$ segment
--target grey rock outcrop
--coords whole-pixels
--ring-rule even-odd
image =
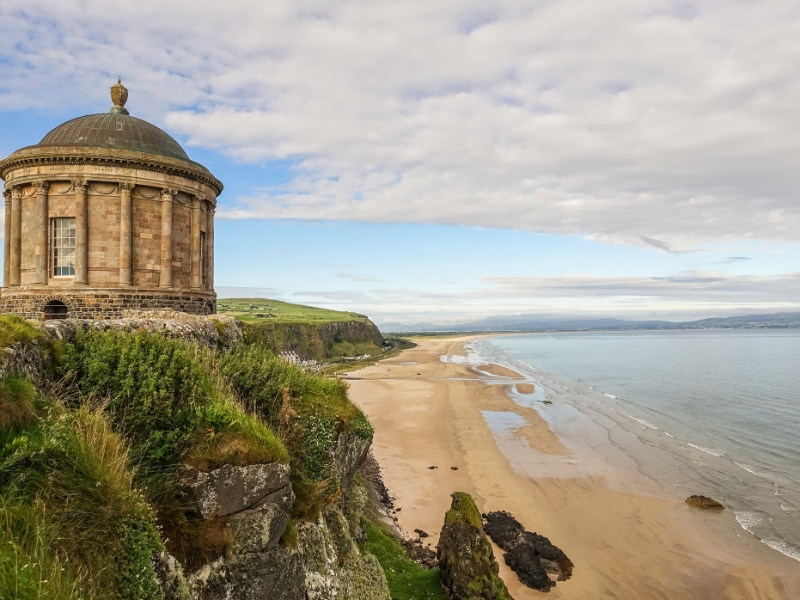
[[[484,529],[491,538],[504,552],[504,561],[517,575],[522,583],[534,589],[546,592],[557,584],[549,575],[555,575],[557,581],[565,581],[572,576],[573,564],[563,551],[552,544],[548,538],[525,530],[521,523],[504,510],[485,514],[486,523]]]
[[[80,329],[92,329],[100,331],[146,331],[152,333],[159,333],[166,336],[201,345],[228,348],[243,339],[241,324],[234,318],[222,315],[207,316],[167,311],[123,311],[123,319],[97,320],[65,319],[61,320],[48,320],[43,323],[44,332],[52,339],[72,340]]]
[[[234,514],[254,506],[267,496],[283,489],[289,489],[289,466],[277,463],[239,467],[228,464],[210,472],[204,472],[189,466],[182,466],[179,472],[180,490],[184,500],[184,505],[204,518],[209,518]]]
[[[27,376],[39,389],[46,388],[48,380],[49,353],[40,339],[29,342],[17,343],[10,347],[0,349],[0,377],[4,377],[12,373],[17,373]]]
[[[297,550],[278,543],[289,516],[277,504],[267,500],[256,507],[234,515],[230,521],[234,536],[233,546],[225,556],[199,570],[187,579],[195,600],[345,600],[391,600],[384,573],[374,556],[360,552],[355,540],[352,524],[357,515],[360,519],[359,499],[349,501],[350,519],[339,504],[328,505],[315,523],[302,523],[297,526],[299,541]],[[165,600],[180,600],[169,597]]]
[[[331,470],[339,482],[340,489],[347,490],[353,480],[353,476],[365,460],[369,451],[372,441],[361,437],[353,432],[339,434],[331,449]]]

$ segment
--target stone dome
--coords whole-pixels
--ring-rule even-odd
[[[48,133],[36,147],[75,146],[124,149],[156,154],[184,160],[191,160],[176,140],[159,128],[145,121],[129,115],[113,113],[103,113],[78,117],[58,126]]]
[[[111,88],[111,96],[114,104],[108,113],[94,114],[76,118],[60,125],[47,134],[36,147],[76,146],[123,149],[155,154],[190,161],[187,154],[174,138],[153,124],[129,115],[124,106],[128,96],[128,90],[119,82]]]

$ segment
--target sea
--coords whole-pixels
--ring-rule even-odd
[[[712,497],[728,507],[730,527],[749,539],[755,539],[800,562],[800,330],[781,330],[693,330],[638,332],[539,333],[478,338],[470,344],[470,362],[496,362],[517,370],[536,387],[534,393],[511,393],[516,402],[536,408],[567,446],[584,457],[580,461],[565,459],[554,468],[554,460],[530,460],[520,468],[535,476],[607,475],[628,470],[657,483],[660,492],[681,499],[696,493]],[[485,413],[486,420],[497,434],[520,426],[514,414]],[[624,477],[615,482],[624,489]]]

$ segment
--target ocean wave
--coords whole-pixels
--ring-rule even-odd
[[[740,525],[744,529],[750,533],[752,533],[751,528],[757,525],[761,520],[761,519],[756,513],[747,511],[735,511],[735,516],[736,520]]]
[[[690,443],[687,444],[694,448],[711,455],[718,457],[723,457],[724,453],[720,451],[703,447],[701,446]]]
[[[606,393],[603,394],[608,397],[613,399],[617,399],[617,397],[613,395]]]
[[[668,432],[664,431],[665,434],[669,437],[674,439],[674,436]]]
[[[769,540],[762,540],[765,544],[783,554],[800,562],[800,550],[781,540],[777,541]]]
[[[739,463],[734,460],[734,464],[754,475],[760,478],[767,480],[776,485],[791,485],[791,481],[779,475],[758,468],[750,465]]]
[[[655,430],[660,429],[656,426],[643,419],[641,419],[625,413],[621,413],[643,426]]]

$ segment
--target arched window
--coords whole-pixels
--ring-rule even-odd
[[[43,310],[43,315],[44,319],[66,319],[68,316],[68,308],[64,302],[57,300],[53,300],[46,303]]]

